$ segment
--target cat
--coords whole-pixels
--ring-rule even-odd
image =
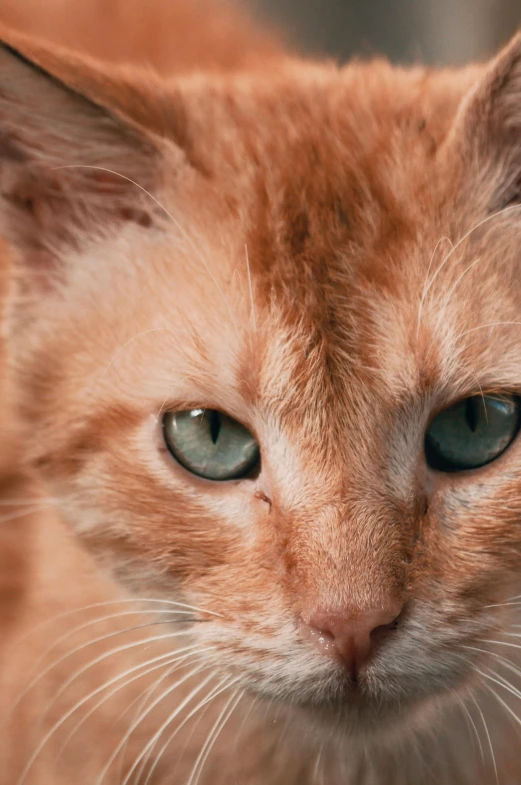
[[[521,36],[516,37],[492,62],[459,70],[404,69],[377,60],[346,65],[304,60],[274,44],[252,58],[246,46],[234,65],[181,69],[168,79],[138,67],[107,65],[4,29],[0,56],[1,228],[14,256],[4,318],[9,400],[15,401],[22,478],[5,478],[5,504],[28,498],[19,538],[46,551],[45,564],[66,564],[73,549],[80,576],[104,572],[112,610],[99,616],[102,599],[70,599],[104,625],[126,623],[116,585],[143,603],[130,612],[148,618],[147,601],[167,618],[130,626],[131,639],[164,622],[169,637],[150,641],[182,668],[179,683],[162,670],[164,699],[155,698],[157,672],[145,671],[137,720],[102,706],[97,729],[68,731],[49,755],[47,745],[88,695],[103,695],[103,682],[77,697],[85,666],[65,677],[55,665],[50,731],[29,712],[36,738],[32,747],[21,732],[6,736],[6,782],[149,782],[308,785],[465,785],[520,782],[519,602],[521,557],[519,465],[520,369],[518,250],[520,236]],[[43,646],[28,636],[25,650],[17,643],[3,652],[4,704],[19,704],[18,689],[32,667],[42,679]],[[28,631],[51,601],[39,599],[51,566],[30,585],[36,562],[29,546],[18,568],[30,574],[17,588],[18,609],[29,599]],[[89,577],[75,585],[59,577],[52,591],[89,597]],[[53,532],[57,517],[75,532],[85,551]],[[87,636],[68,656],[83,656],[92,629],[79,623],[69,634]],[[206,35],[221,11],[217,4],[193,36]],[[53,638],[58,650],[68,635],[62,631]]]

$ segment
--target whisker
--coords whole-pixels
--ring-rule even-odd
[[[159,410],[156,416],[155,417],[155,421],[156,425],[158,423],[160,418],[163,413],[164,407],[167,402],[168,402],[169,398],[168,395],[163,401]]]
[[[33,679],[23,690],[9,710],[7,717],[8,719],[19,705],[25,696],[53,670],[69,658],[73,656],[87,647],[119,635],[157,625],[176,623],[174,619],[166,622],[151,622],[142,625],[138,625],[109,633],[90,640],[82,644],[67,652],[48,666]],[[149,638],[111,650],[103,656],[109,656],[114,653],[155,640],[161,640],[163,636],[153,638]],[[43,662],[47,654],[55,648],[53,644],[38,662]],[[188,634],[187,630],[177,634]],[[65,686],[69,686],[70,682]]]
[[[507,691],[519,699],[521,699],[521,692],[512,685],[505,679],[497,675],[493,676],[490,672],[488,674],[475,667],[475,669],[482,677],[491,681],[502,687]]]
[[[152,598],[133,597],[101,602],[79,607],[59,614],[51,618],[32,628],[30,632],[16,640],[12,647],[18,646],[26,641],[37,632],[52,624],[79,613],[119,604],[131,604],[135,606],[146,603],[165,604],[177,608],[181,608],[199,612],[220,618],[225,618],[220,614],[207,609],[171,600]],[[155,611],[143,611],[144,614]]]
[[[113,723],[113,727],[119,727],[124,716],[137,704],[137,706],[130,720],[131,723],[136,720],[147,705],[149,699],[172,673],[183,667],[183,663],[180,665],[169,668],[160,676],[147,688],[134,699]],[[115,772],[114,781],[120,784],[124,776],[124,765],[126,760],[127,748],[130,738],[123,746],[119,755],[120,760],[117,775]],[[138,784],[141,780],[141,776],[142,772],[140,770],[135,779]]]
[[[493,656],[495,660],[499,661],[502,664],[517,675],[521,677],[521,669],[520,669],[512,663],[512,661],[504,657],[498,653],[485,650],[478,647],[470,646],[466,645],[464,648],[485,654],[488,656]]]
[[[131,725],[127,732],[110,757],[95,785],[101,785],[112,765],[132,734],[157,705],[158,705],[176,689],[195,675],[205,669],[198,666],[185,674],[181,680],[161,693],[151,704]],[[189,694],[176,708],[176,712],[180,712],[187,704],[205,685],[212,677],[211,673],[204,682],[195,688]],[[141,758],[138,758],[124,780],[124,785],[128,782],[136,766]]]
[[[159,332],[170,333],[173,335],[177,335],[181,330],[173,330],[172,328],[164,327],[154,327],[139,332],[132,336],[121,345],[118,348],[111,358],[101,374],[96,380],[95,385],[99,386],[106,376],[108,372],[114,364],[119,355],[135,341],[144,336]],[[93,390],[97,390],[97,386],[94,386]]]
[[[244,716],[243,720],[235,736],[234,751],[238,754],[238,742],[243,731],[248,721],[255,706],[259,703],[259,698],[256,696],[254,696],[247,711]]]
[[[188,634],[185,630],[180,632],[170,633],[164,635],[154,636],[129,644],[114,648],[93,659],[80,669],[75,672],[60,688],[53,696],[52,702],[48,705],[41,719],[42,722],[63,693],[78,679],[96,665],[114,655],[142,645],[168,639],[169,640]],[[169,624],[169,622],[156,622],[145,626],[153,626],[161,624]],[[113,636],[111,635],[101,639],[102,640]],[[79,648],[80,652],[86,646]]]
[[[463,699],[454,691],[454,693],[458,700],[458,702],[463,711],[465,716],[470,724],[470,728],[474,731],[475,736],[477,740],[481,758],[483,764],[485,763],[485,759],[484,752],[480,737],[475,723],[470,712]],[[472,739],[472,732],[471,737]]]
[[[456,337],[455,341],[457,342],[464,337],[472,333],[482,329],[499,326],[517,326],[521,325],[521,321],[498,321],[484,324],[470,329],[461,333]]]
[[[487,689],[491,692],[498,701],[505,709],[514,720],[517,724],[521,726],[521,720],[502,698],[497,693],[493,688],[488,685],[485,685]]]
[[[450,302],[451,297],[457,287],[462,280],[474,267],[477,264],[482,260],[479,257],[468,265],[465,269],[456,280],[445,298],[446,303]]]
[[[35,626],[25,635],[17,639],[9,650],[14,651],[38,632],[54,623],[75,615],[79,613],[119,604],[131,604],[135,605],[147,603],[165,604],[173,607],[172,613],[182,613],[174,608],[178,606],[222,618],[222,615],[202,608],[170,600],[151,598],[141,598],[127,598],[97,603],[85,606],[59,614]],[[65,640],[69,634],[53,642],[41,656],[28,674],[28,679],[42,663],[50,652],[54,650],[58,642]],[[27,693],[38,681],[28,685],[17,698],[8,713],[7,718],[0,725],[2,727]],[[158,612],[153,610],[142,610],[143,615]],[[77,627],[71,634],[78,631],[82,627]],[[99,617],[91,622],[94,623],[99,622]],[[200,622],[200,619],[192,619],[193,622]],[[129,631],[134,628],[130,628],[121,632]]]
[[[483,639],[483,642],[488,643],[510,647],[510,648],[521,649],[521,645],[509,642],[497,640],[487,639]]]
[[[317,755],[313,771],[313,782],[317,781],[318,779],[322,758],[324,751],[324,744],[322,744],[320,749]]]
[[[500,603],[495,603],[484,606],[483,605],[483,609],[488,609],[502,607],[507,607],[518,604],[521,604],[521,595],[518,595]]]
[[[174,668],[168,670],[161,676],[141,695],[125,710],[124,715],[137,701],[139,704],[133,718],[132,723],[137,719],[145,708],[148,701],[161,685],[171,674],[171,672],[177,670],[178,666],[174,666]],[[137,783],[141,782],[144,770],[148,761],[148,754],[143,760],[136,774],[135,779]],[[126,747],[126,743],[121,750],[120,761],[121,759],[120,772],[117,781],[121,782],[123,778],[123,764],[125,759]],[[115,724],[118,726],[121,716]]]
[[[436,329],[439,328],[440,322],[444,319],[445,311],[448,307],[454,292],[462,280],[481,260],[481,258],[476,258],[472,263],[468,265],[465,269],[459,276],[445,297],[444,295],[442,306],[440,309],[440,314],[437,320],[436,325]]]
[[[173,721],[179,715],[178,706],[168,717],[148,741],[141,752],[135,759],[122,785],[127,785],[134,771],[136,771],[136,781],[141,781],[141,777],[154,750],[164,732]],[[196,713],[206,706],[219,694],[228,688],[229,677],[227,675],[218,685],[213,687],[196,706],[192,709],[163,746],[158,754],[149,770],[145,784],[149,782],[161,760],[164,752],[168,745],[175,736]],[[202,690],[216,675],[215,669],[205,680],[201,687]],[[182,708],[186,707],[189,701],[188,700]],[[195,694],[197,694],[201,691],[199,688]],[[223,683],[225,686],[219,689]],[[194,695],[188,696],[191,699]]]
[[[456,251],[460,248],[464,241],[468,239],[475,231],[491,221],[512,211],[521,209],[521,205],[515,204],[501,209],[481,220],[462,236],[460,239],[452,248],[433,275],[426,288],[424,298],[425,299],[428,293],[441,271],[452,257]]]
[[[18,519],[25,517],[32,513],[36,511],[41,511],[46,510],[47,504],[42,504],[38,506],[32,505],[28,508],[23,509],[11,514],[0,517],[0,524],[2,524]]]
[[[200,777],[207,759],[216,742],[218,737],[242,698],[245,690],[240,692],[237,688],[219,715],[216,722],[212,728],[197,758],[189,779],[187,785],[198,785]]]
[[[91,693],[80,700],[70,709],[53,725],[40,742],[27,763],[23,770],[20,778],[17,785],[22,785],[26,780],[30,770],[44,748],[57,730],[80,708],[89,700],[101,691],[111,685],[105,683]],[[163,657],[171,657],[172,653],[170,652]],[[134,667],[142,667],[142,665]]]
[[[186,647],[192,650],[181,656],[177,656],[162,662],[150,665],[156,661],[157,657],[140,664],[104,683],[101,688],[97,688],[82,699],[81,706],[76,704],[76,710],[86,703],[98,693],[107,689],[119,680],[124,679],[135,670],[144,670],[128,679],[105,695],[86,713],[70,732],[62,744],[57,756],[56,763],[70,741],[88,719],[107,701],[134,682],[161,668],[169,668],[151,687],[155,687],[164,679],[180,668],[189,657],[193,657],[193,649],[197,648],[196,644],[191,647]],[[116,724],[122,719],[123,715],[120,715]],[[141,694],[136,700],[142,698]],[[150,693],[150,688],[145,692]]]
[[[194,707],[175,730],[170,735],[164,743],[151,768],[143,785],[149,785],[153,775],[160,761],[166,750],[174,738],[192,717],[202,709],[207,706],[216,698],[240,680],[240,676],[230,681],[230,677],[226,676],[205,696],[201,702]],[[151,741],[155,744],[166,729],[176,717],[178,713],[173,713],[166,720]],[[210,677],[215,677],[216,671]]]
[[[39,497],[34,499],[8,499],[2,498],[0,501],[0,507],[4,506],[8,507],[15,506],[28,507],[33,505],[38,506],[42,504],[42,503],[47,504],[55,503],[56,499],[49,497]]]
[[[417,338],[418,338],[424,302],[426,294],[426,288],[432,264],[438,249],[442,242],[446,240],[450,245],[452,249],[453,244],[449,237],[443,236],[438,241],[431,256],[426,275],[419,306],[417,320]]]
[[[499,785],[499,780],[497,767],[496,760],[493,748],[492,742],[488,728],[483,712],[476,699],[473,695],[471,697],[477,709],[481,719],[485,732],[487,738],[488,744],[490,750],[492,762],[495,774],[496,783]]]

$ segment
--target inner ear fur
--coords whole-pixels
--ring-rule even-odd
[[[517,201],[521,201],[521,33],[519,33],[483,72],[481,77],[464,102],[457,129],[462,135],[465,158],[469,156],[479,183],[479,175],[492,181],[493,189],[491,209],[495,210]]]
[[[153,201],[144,199],[144,190],[153,192],[157,185],[161,147],[155,134],[141,125],[124,110],[134,102],[142,113],[145,101],[132,93],[133,88],[123,79],[105,76],[97,63],[64,52],[50,51],[42,44],[0,29],[0,127],[0,226],[2,233],[24,253],[26,260],[33,259],[34,253],[52,249],[61,243],[80,244],[83,230],[102,229],[115,221],[132,220],[146,226],[152,222]]]

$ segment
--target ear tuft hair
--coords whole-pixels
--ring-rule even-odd
[[[88,72],[92,66],[66,54],[46,53],[42,45],[20,38],[24,53],[10,43],[0,43],[0,227],[4,235],[21,250],[24,261],[32,264],[40,262],[43,255],[47,266],[51,253],[64,244],[78,246],[92,233],[111,229],[120,221],[133,221],[144,227],[152,225],[153,200],[144,203],[143,190],[154,191],[158,174],[160,151],[156,138],[132,121],[104,104],[99,74],[89,84],[99,84],[100,99],[84,94],[76,87],[83,82],[89,83]],[[53,72],[48,71],[39,63],[43,60],[52,62]],[[38,60],[31,59],[31,52],[36,53]],[[114,80],[109,85],[114,90]]]
[[[492,209],[497,209],[517,201],[521,201],[521,33],[519,33],[491,64],[480,81],[469,96],[464,107],[463,125],[466,150],[470,148],[473,160],[482,170],[494,172],[495,188]]]

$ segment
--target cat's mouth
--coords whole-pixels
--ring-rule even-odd
[[[274,666],[269,672],[247,668],[248,689],[270,702],[295,708],[319,727],[332,730],[336,727],[340,733],[368,734],[398,727],[420,715],[430,716],[429,709],[438,706],[445,699],[449,701],[467,685],[471,672],[461,664],[462,658],[456,659],[437,649],[420,657],[409,652],[384,655],[368,667],[353,674],[337,663],[325,662],[307,672],[302,668],[299,674],[295,672],[295,662],[292,671],[284,675]]]
[[[427,695],[409,694],[405,685],[388,689],[382,679],[369,678],[361,672],[355,679],[340,668],[321,674],[315,673],[290,681],[274,679],[264,680],[253,679],[248,686],[251,691],[270,702],[295,707],[319,722],[334,722],[343,727],[353,726],[361,729],[375,726],[407,713],[408,706],[412,710],[421,700],[425,701]]]
[[[351,738],[357,735],[365,736],[392,729],[398,724],[409,720],[417,710],[421,704],[425,705],[429,700],[427,696],[413,698],[405,701],[399,701],[389,695],[377,693],[361,680],[354,682],[344,679],[333,687],[328,694],[323,689],[319,695],[303,694],[284,701],[315,727],[329,733],[337,733],[341,736],[347,735]]]

